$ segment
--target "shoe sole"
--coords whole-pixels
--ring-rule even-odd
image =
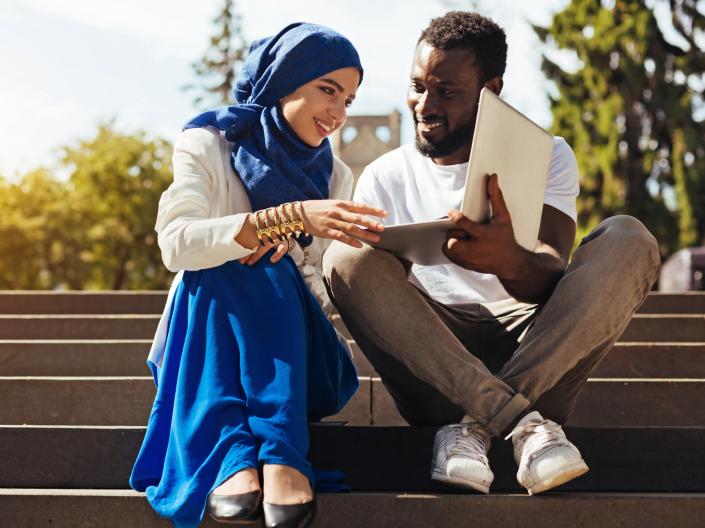
[[[560,472],[546,479],[537,482],[527,488],[529,495],[534,495],[549,490],[572,480],[588,472],[589,468],[582,460],[567,467],[561,468]]]
[[[212,519],[221,524],[238,525],[247,525],[252,526],[256,522],[260,521],[261,516],[254,517],[249,519],[242,519],[234,520],[226,518],[218,517],[208,514]]]
[[[490,486],[474,480],[460,477],[450,477],[443,473],[433,470],[431,476],[432,480],[448,484],[455,485],[475,490],[485,494],[489,494]]]

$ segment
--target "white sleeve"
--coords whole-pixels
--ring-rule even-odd
[[[211,205],[218,193],[226,191],[217,188],[215,169],[222,161],[219,135],[204,129],[194,129],[183,132],[176,141],[172,160],[173,164],[174,181],[161,196],[155,228],[158,234],[158,241],[164,263],[170,271],[207,269],[249,255],[253,251],[238,244],[234,239],[240,231],[247,216],[245,212],[211,219]]]
[[[390,225],[395,223],[395,213],[394,200],[390,199],[388,191],[382,186],[372,165],[368,165],[363,171],[355,188],[353,201],[364,203],[371,206],[381,208],[388,212],[388,216],[380,221],[385,225]],[[379,218],[374,219],[379,220]]]
[[[351,169],[340,160],[336,160],[334,167],[334,178],[331,179],[335,184],[331,186],[330,195],[330,199],[349,200],[352,198],[354,177]]]
[[[376,179],[372,169],[368,165],[361,174],[354,191],[354,201],[362,202],[371,205],[377,205],[371,201],[377,200],[375,189]]]
[[[577,216],[576,200],[579,193],[579,178],[577,161],[571,148],[563,138],[557,137],[554,143],[553,154],[549,171],[546,190],[544,199],[544,203],[561,211],[576,222]]]
[[[309,248],[309,255],[308,264],[303,265],[303,252],[297,244],[291,255],[299,267],[305,282],[321,306],[324,313],[328,316],[333,312],[333,307],[324,284],[322,270],[322,256],[331,243],[331,240],[317,237]],[[331,180],[329,195],[330,199],[347,200],[351,199],[353,183],[354,178],[351,169],[341,161],[336,159]]]

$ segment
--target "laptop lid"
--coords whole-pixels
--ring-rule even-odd
[[[548,173],[552,156],[554,137],[486,88],[481,91],[475,130],[471,150],[464,198],[461,210],[469,218],[477,222],[487,222],[491,214],[486,188],[488,175],[496,172],[502,193],[511,217],[515,238],[518,244],[530,251],[534,251],[538,236]]]
[[[477,222],[488,222],[491,213],[487,192],[487,175],[497,172],[501,189],[511,217],[515,238],[518,244],[530,251],[535,251],[540,225],[547,178],[553,151],[554,137],[484,87],[481,92],[464,193],[461,209],[465,216]],[[429,266],[450,263],[441,250],[446,238],[447,231],[456,226],[448,219],[438,219],[424,222],[387,226],[379,242],[370,245],[391,252],[416,264]]]

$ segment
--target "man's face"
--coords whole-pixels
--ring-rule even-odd
[[[435,48],[422,40],[418,45],[415,53],[407,99],[407,103],[412,113],[415,127],[417,150],[440,165],[464,163],[468,160],[477,112],[480,91],[483,85],[481,71],[475,66],[475,55],[472,50],[462,49],[443,50]]]

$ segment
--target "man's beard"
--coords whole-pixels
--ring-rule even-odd
[[[476,111],[471,119],[455,130],[451,132],[443,139],[436,143],[432,143],[422,137],[418,132],[417,123],[414,118],[415,130],[415,144],[416,148],[423,156],[431,158],[441,158],[450,155],[462,147],[470,144],[473,137],[477,113]]]

